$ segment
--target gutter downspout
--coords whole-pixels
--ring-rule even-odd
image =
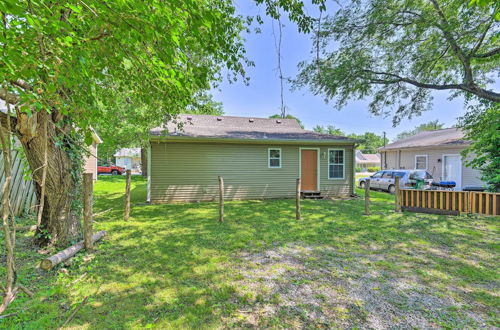
[[[151,200],[151,144],[149,141],[147,151],[147,200],[146,200],[149,204]]]

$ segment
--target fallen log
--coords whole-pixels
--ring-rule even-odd
[[[84,244],[83,240],[76,244],[50,257],[45,259],[41,261],[40,267],[45,270],[49,270],[58,264],[72,257],[77,253],[84,248]],[[101,239],[107,233],[104,231],[100,231],[92,236],[92,241],[93,243]]]

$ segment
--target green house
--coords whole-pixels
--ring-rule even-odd
[[[198,115],[180,115],[173,121],[150,132],[150,143],[148,149],[147,173],[148,179],[148,201],[155,203],[195,201],[212,201],[218,198],[218,176],[223,177],[225,185],[225,200],[249,199],[294,198],[296,190],[296,179],[301,177],[301,186],[303,194],[318,197],[346,196],[354,193],[354,158],[356,141],[345,137],[322,134],[302,129],[295,119],[278,119]]]

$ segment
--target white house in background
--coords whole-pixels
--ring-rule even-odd
[[[473,187],[482,186],[485,184],[480,180],[481,175],[480,171],[466,166],[466,160],[461,156],[461,152],[469,146],[470,142],[464,139],[464,134],[459,128],[449,128],[445,129],[422,132],[410,137],[389,144],[384,148],[380,148],[383,169],[419,169],[426,170],[438,181],[452,181],[456,182],[456,190],[461,190],[468,186]]]
[[[379,168],[381,164],[380,160],[380,156],[377,154],[365,154],[360,151],[361,150],[356,150],[356,167],[361,168],[361,172],[367,172],[368,168],[375,167]]]
[[[115,164],[124,168],[132,170],[132,172],[137,173],[141,173],[141,148],[122,148],[115,153],[114,156],[116,160]]]

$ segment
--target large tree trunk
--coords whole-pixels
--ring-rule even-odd
[[[18,112],[17,117],[16,133],[20,139],[33,175],[37,193],[38,201],[40,201],[42,189],[42,177],[44,166],[45,140],[48,136],[47,151],[47,162],[44,196],[44,205],[41,222],[35,233],[35,242],[39,245],[46,245],[50,243],[62,246],[78,237],[81,232],[80,215],[81,204],[78,200],[80,189],[80,179],[82,171],[82,152],[70,136],[72,130],[71,126],[60,121],[55,124],[56,113],[49,114],[43,111],[36,113],[31,117]],[[47,135],[46,135],[43,127],[47,127]]]

